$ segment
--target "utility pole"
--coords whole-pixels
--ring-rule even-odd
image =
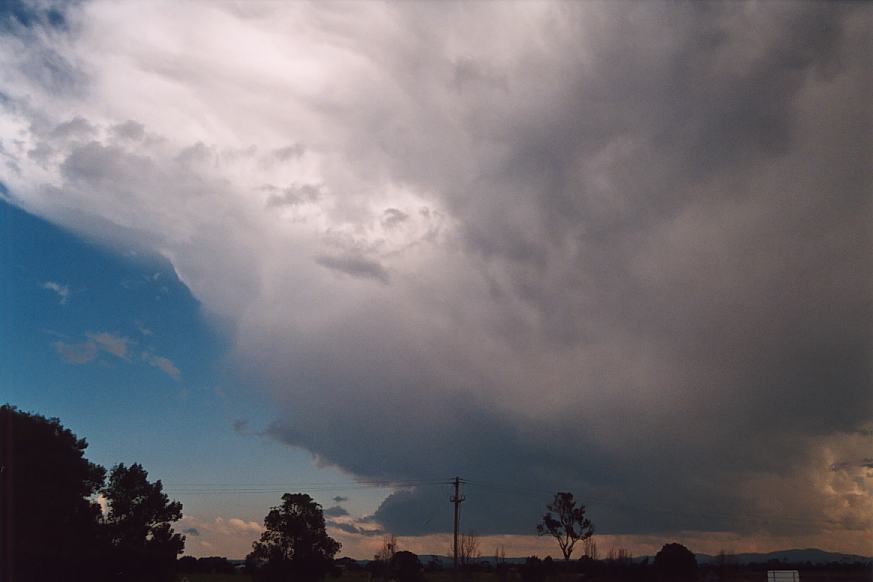
[[[454,493],[450,500],[454,506],[454,517],[453,548],[454,570],[457,575],[459,565],[458,560],[459,525],[460,503],[464,501],[466,497],[460,496],[459,491],[461,480],[459,477],[455,477],[453,481]]]

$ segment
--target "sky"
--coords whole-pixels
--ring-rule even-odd
[[[243,557],[261,531],[263,517],[284,491],[309,491],[322,505],[346,556],[370,558],[388,532],[417,553],[446,553],[451,525],[448,478],[465,478],[461,528],[481,535],[483,554],[502,543],[508,555],[557,554],[556,545],[533,534],[553,492],[572,491],[588,508],[601,550],[624,547],[639,555],[676,540],[699,552],[771,550],[806,546],[868,555],[873,536],[873,260],[870,33],[873,10],[863,3],[273,3],[85,2],[5,3],[0,11],[0,201],[3,251],[0,400],[60,420],[89,443],[88,457],[101,464],[140,462],[184,505],[187,553]]]

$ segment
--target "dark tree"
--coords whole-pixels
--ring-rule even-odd
[[[2,463],[0,476],[0,578],[20,582],[52,580],[83,580],[93,578],[86,570],[99,556],[98,535],[100,511],[94,497],[104,481],[105,469],[87,460],[84,456],[87,443],[62,426],[59,420],[22,412],[8,404],[0,407],[0,456]]]
[[[590,538],[594,532],[594,528],[591,522],[585,515],[586,508],[582,503],[577,507],[571,492],[558,492],[551,503],[547,505],[547,511],[544,515],[541,522],[537,527],[537,531],[540,536],[548,534],[554,537],[557,541],[565,560],[569,560],[572,554],[575,545],[578,541]]]
[[[696,559],[693,553],[684,546],[677,543],[670,543],[664,545],[660,551],[655,555],[654,566],[660,580],[667,582],[678,582],[693,581],[697,579],[697,566]]]
[[[422,574],[422,566],[416,554],[408,551],[398,551],[392,557],[390,561],[390,568],[394,578],[399,582],[417,582],[423,579]]]
[[[532,556],[527,558],[524,564],[520,568],[521,577],[523,582],[542,582],[545,578],[545,569],[542,560],[536,556]]]
[[[184,547],[184,536],[173,531],[171,523],[182,518],[182,504],[176,501],[171,502],[162,489],[161,481],[149,482],[147,473],[140,464],[134,463],[129,468],[122,464],[117,465],[112,469],[108,483],[102,492],[107,501],[109,510],[105,522],[106,532],[112,549],[111,562],[114,577],[126,580],[142,579],[157,580],[171,578],[177,556],[181,553]]]
[[[308,495],[302,493],[282,495],[282,504],[271,509],[264,521],[265,529],[259,541],[254,542],[253,549],[246,562],[258,565],[256,579],[268,581],[292,579],[310,581],[322,579],[333,567],[333,559],[342,545],[327,535],[321,506]]]

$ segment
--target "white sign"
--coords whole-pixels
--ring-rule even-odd
[[[768,573],[768,582],[799,582],[800,578],[798,570],[770,570]]]

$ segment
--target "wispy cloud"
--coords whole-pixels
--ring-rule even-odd
[[[144,336],[150,336],[154,335],[153,331],[149,328],[140,320],[134,320],[134,324],[139,332]]]
[[[129,359],[128,354],[128,345],[133,342],[129,338],[107,332],[87,332],[86,337],[94,343],[101,350],[122,359]]]
[[[43,289],[54,291],[58,296],[60,305],[65,305],[70,297],[70,290],[68,285],[63,285],[53,281],[46,281],[39,286]]]
[[[79,365],[93,361],[97,357],[98,351],[96,344],[91,341],[80,343],[70,343],[58,341],[51,344],[55,349],[62,359],[69,363]]]
[[[163,356],[157,355],[150,352],[143,352],[142,357],[143,360],[150,365],[159,369],[176,381],[181,381],[181,372],[177,366],[168,358]]]
[[[78,365],[88,363],[96,359],[100,352],[107,353],[117,358],[129,361],[128,347],[132,342],[129,338],[105,331],[103,332],[85,332],[86,341],[80,342],[72,342],[56,341],[51,344],[62,358],[69,363]]]

